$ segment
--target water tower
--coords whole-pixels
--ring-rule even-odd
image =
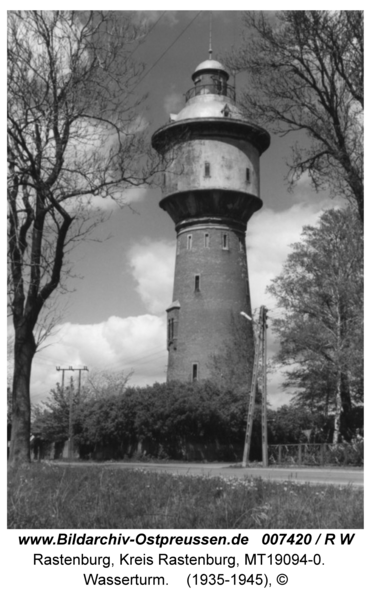
[[[241,311],[251,315],[251,308],[245,239],[247,223],[254,212],[261,208],[262,202],[259,196],[259,157],[270,145],[270,136],[266,131],[246,120],[235,102],[235,88],[228,84],[229,74],[221,63],[210,58],[196,68],[192,76],[194,86],[185,94],[185,106],[177,115],[172,114],[168,123],[155,132],[151,144],[166,159],[166,171],[163,175],[162,188],[163,195],[160,205],[174,221],[177,238],[175,272],[172,302],[167,311],[168,380],[193,381],[216,377],[235,378],[236,385],[249,382],[252,365],[254,341],[251,323],[240,315]]]

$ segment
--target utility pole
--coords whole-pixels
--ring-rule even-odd
[[[64,379],[65,379],[64,375],[65,371],[70,371],[68,370],[74,371],[74,368],[70,366],[71,367],[66,368],[62,368],[59,366],[57,366],[56,369],[58,371],[62,371],[62,396],[64,392]]]
[[[268,444],[267,421],[267,326],[267,309],[263,305],[262,310],[262,322],[261,326],[262,340],[262,453],[263,467],[268,467]]]
[[[242,463],[242,467],[246,467],[249,459],[251,443],[253,419],[255,406],[256,389],[259,369],[260,354],[262,354],[262,447],[263,467],[268,467],[268,448],[267,425],[267,380],[266,376],[267,370],[267,337],[266,332],[267,326],[266,322],[268,309],[264,306],[261,306],[260,309],[258,327],[258,335],[257,342],[255,347],[253,369],[251,387],[249,399],[245,439]],[[241,315],[252,321],[252,318],[242,311]]]
[[[258,373],[258,367],[261,341],[261,334],[262,308],[261,306],[259,318],[259,327],[257,343],[255,348],[252,378],[248,407],[246,429],[244,448],[243,454],[242,467],[246,467],[249,458],[251,442],[253,420],[253,416],[255,405],[256,388]],[[240,313],[251,321],[253,319],[244,313]]]
[[[69,428],[68,451],[68,458],[73,458],[73,420],[72,422],[73,413],[72,415],[73,399],[72,394],[70,394],[69,401]],[[71,366],[67,368],[62,368],[58,366],[56,368],[57,371],[62,371],[62,396],[64,396],[64,371],[79,371],[78,394],[78,400],[80,403],[81,385],[81,371],[88,371],[88,368],[86,366],[79,368],[75,368]]]

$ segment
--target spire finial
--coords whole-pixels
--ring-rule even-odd
[[[213,59],[212,58],[212,11],[210,11],[210,16],[209,35],[209,60]]]

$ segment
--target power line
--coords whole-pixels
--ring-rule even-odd
[[[110,364],[110,366],[105,367],[101,370],[108,371],[114,371],[116,366],[122,368],[120,369],[129,368],[133,365],[140,363],[146,364],[152,360],[156,360],[160,358],[162,353],[167,351],[161,345],[154,348],[152,352],[143,354],[138,354],[133,362],[126,363],[124,359],[119,359]],[[43,398],[49,394],[52,388],[45,388],[40,390],[40,387],[38,393],[31,393],[31,400],[37,400]],[[79,370],[77,369],[64,369],[60,368],[56,370],[62,371],[63,375],[65,370]],[[156,348],[161,348],[160,350],[156,350]],[[54,362],[49,364],[55,364]],[[119,371],[118,367],[116,370]],[[86,370],[88,369],[81,369]]]
[[[155,22],[151,28],[148,31],[143,38],[141,42],[142,44],[144,41],[147,37],[152,31],[156,26],[161,19],[162,19],[166,12],[167,11],[163,11],[160,16]],[[135,52],[137,48],[133,51],[133,53]]]
[[[72,459],[73,455],[73,423],[72,414],[73,402],[72,395],[70,395],[69,400],[69,410],[68,445],[68,458]],[[81,371],[88,371],[88,368],[86,366],[77,368],[70,366],[67,368],[62,368],[58,365],[56,368],[57,371],[62,371],[62,397],[64,394],[64,375],[65,371],[79,371],[78,390],[78,400],[80,403],[81,391]]]
[[[142,363],[138,366],[140,367],[145,364],[161,358],[161,353],[162,355],[163,351],[160,351],[155,354],[159,355],[155,357],[151,357],[146,359],[142,359],[139,361],[129,363],[125,363],[127,367],[131,367],[133,365],[137,365],[135,364]]]
[[[134,87],[133,86],[133,92],[136,88],[145,78],[160,61],[175,44],[185,32],[193,23],[197,17],[201,14],[202,11],[199,11],[192,20],[182,31],[172,43],[163,53],[144,75],[139,80]]]
[[[144,353],[139,353],[133,356],[134,361],[132,362],[136,362],[148,357],[149,357],[162,351],[167,351],[163,344],[161,344],[152,348],[150,352],[145,351]],[[55,365],[55,360],[53,359],[49,360],[49,359],[45,357],[40,355],[36,355],[35,360],[38,362],[43,363],[49,365]],[[123,358],[119,358],[109,363],[109,365],[103,367],[102,370],[110,370],[116,366],[118,366],[123,363]],[[40,365],[41,368],[44,365]]]
[[[30,395],[31,397],[31,401],[37,400],[42,398],[43,399],[50,393],[51,389],[49,388],[47,389],[44,390],[46,391],[40,391],[40,392],[36,394],[31,391]]]
[[[159,354],[164,351],[166,351],[162,344],[161,346],[157,346],[149,353],[135,355],[133,360],[128,364],[134,364],[157,354]],[[115,369],[116,366],[123,365],[124,361],[128,359],[123,357],[111,362],[109,366],[104,366],[101,370],[109,371],[110,370]],[[162,348],[159,350],[155,349],[157,348]],[[130,356],[129,359],[130,361]]]
[[[35,362],[40,363],[42,363],[53,366],[55,365],[55,360],[53,359],[47,359],[46,357],[36,354],[35,357]]]
[[[123,370],[142,362],[145,364],[152,360],[156,360],[160,358],[162,353],[167,351],[162,344],[161,345],[154,347],[150,353],[139,354],[135,356],[135,360],[130,362],[126,363],[124,358],[118,359],[109,365],[105,367],[101,370],[108,371],[115,371]],[[50,393],[51,389],[50,387],[39,390],[36,394],[31,392],[31,400],[36,401],[44,398]],[[48,364],[55,364],[55,362],[49,362],[48,360]],[[157,348],[162,348],[158,351]],[[63,369],[58,369],[61,371]]]
[[[166,11],[163,11],[159,18],[158,18],[152,26],[147,32],[144,36],[139,42],[137,46],[130,52],[126,58],[127,61],[137,50],[144,42],[148,36],[156,26],[158,23],[162,18],[165,15]]]

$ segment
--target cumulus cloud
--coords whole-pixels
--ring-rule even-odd
[[[282,405],[286,404],[290,401],[291,395],[289,391],[282,389],[282,385],[285,380],[284,371],[281,369],[268,374],[267,379],[267,399],[269,404],[269,408],[276,409],[280,408]]]
[[[184,99],[182,94],[174,91],[166,95],[164,99],[164,106],[165,112],[169,114],[173,113],[177,114],[184,106]]]
[[[31,387],[31,395],[34,403],[45,400],[50,389],[61,381],[61,372],[56,371],[56,366],[66,367],[70,366],[75,367],[86,366],[91,370],[122,371],[126,373],[135,370],[129,385],[146,385],[158,381],[165,381],[167,360],[165,316],[160,317],[148,314],[135,317],[121,318],[112,316],[102,323],[92,324],[63,323],[48,340],[48,346],[42,351],[36,354],[33,365]],[[77,377],[77,373],[66,371],[65,384],[71,375]]]
[[[249,223],[246,239],[249,270],[250,287],[253,309],[263,304],[272,305],[272,298],[266,294],[266,288],[274,277],[280,274],[283,264],[291,250],[290,245],[300,240],[300,236],[305,225],[315,225],[319,218],[324,207],[323,205],[297,204],[282,212],[276,212],[268,208],[263,208]]]
[[[124,142],[125,138],[125,135],[132,134],[137,134],[141,133],[146,130],[149,126],[149,122],[147,118],[143,115],[138,115],[130,120],[125,127],[121,136],[121,138]]]
[[[90,207],[93,209],[97,209],[109,212],[114,211],[126,204],[130,205],[141,201],[145,199],[147,194],[149,193],[148,188],[138,187],[131,188],[123,188],[119,195],[116,193],[117,198],[115,199],[109,197],[93,196],[88,199],[90,200],[85,200],[86,204],[88,202]]]
[[[75,122],[71,130],[71,135],[64,156],[64,165],[68,170],[68,177],[65,173],[61,182],[66,190],[73,191],[77,188],[88,189],[101,182],[93,179],[87,184],[87,174],[98,169],[106,172],[106,181],[109,181],[109,176],[114,165],[113,155],[119,151],[119,144],[122,144],[123,152],[126,158],[126,167],[128,180],[137,169],[137,163],[140,158],[140,151],[133,142],[133,137],[140,137],[148,127],[148,121],[144,116],[139,114],[120,126],[119,133],[113,124],[105,123],[91,119],[83,118]],[[112,211],[127,202],[135,202],[142,199],[145,193],[145,188],[135,187],[125,189],[123,182],[121,185],[110,187],[114,198],[90,194],[69,198],[64,204],[73,213],[78,213],[85,208]],[[49,149],[51,156],[55,150],[52,143]]]
[[[171,302],[175,259],[175,242],[153,241],[147,240],[140,244],[135,244],[131,249],[129,253],[129,262],[132,274],[136,282],[136,288],[143,302],[148,310],[152,313],[159,314],[163,313]]]
[[[141,297],[150,312],[160,314],[146,314],[135,317],[120,318],[113,315],[103,322],[92,324],[65,323],[57,328],[52,336],[47,340],[48,346],[42,351],[37,353],[33,365],[31,387],[32,399],[35,404],[46,399],[48,393],[61,379],[61,372],[56,371],[56,366],[67,367],[87,366],[91,370],[95,369],[113,371],[135,372],[130,380],[130,385],[148,385],[166,380],[167,355],[166,346],[166,322],[165,309],[171,301],[174,269],[175,247],[173,243],[147,240],[132,247],[129,256],[129,263]],[[72,374],[77,379],[77,373],[66,371],[65,383]]]
[[[158,21],[171,27],[177,25],[179,21],[178,15],[178,11],[154,11],[141,10],[136,12],[137,20],[139,22],[146,27],[150,28],[152,26]]]

